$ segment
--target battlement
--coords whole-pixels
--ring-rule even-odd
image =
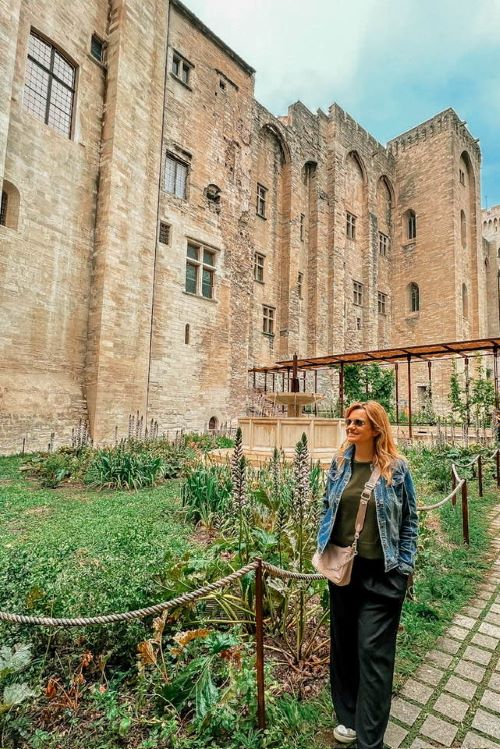
[[[479,162],[481,158],[481,154],[477,139],[473,138],[466,126],[466,123],[459,118],[457,114],[451,107],[439,113],[428,120],[410,129],[390,140],[387,145],[390,152],[396,154],[400,148],[403,150],[426,140],[440,134],[445,131],[453,131],[460,137],[464,144],[464,148],[472,152]]]
[[[381,151],[386,152],[386,147],[382,144],[371,134],[365,129],[350,115],[336,103],[333,103],[329,108],[329,116],[338,126],[358,135],[365,139],[368,146],[375,152]]]

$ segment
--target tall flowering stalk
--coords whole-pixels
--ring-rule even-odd
[[[304,432],[295,449],[294,464],[294,504],[298,519],[299,527],[298,540],[299,560],[299,571],[303,572],[303,529],[306,510],[309,500],[310,489],[309,476],[309,454],[306,434]]]
[[[247,499],[246,492],[246,460],[243,453],[242,438],[242,429],[238,427],[235,440],[235,444],[231,461],[232,493],[232,498],[234,511],[238,513],[239,533],[239,540],[238,545],[240,559],[241,555],[243,529],[243,517]]]
[[[275,446],[271,462],[272,496],[273,507],[276,508],[276,528],[278,544],[279,563],[282,567],[282,537],[286,522],[286,509],[281,484],[282,480],[281,471],[281,457],[279,451]]]
[[[309,485],[309,454],[306,434],[304,432],[295,449],[294,464],[294,505],[298,520],[298,538],[299,572],[303,572],[303,551],[304,521],[306,509],[309,501],[310,486]],[[296,645],[296,658],[297,662],[301,661],[304,636],[305,623],[304,608],[304,590],[302,582],[299,585],[299,606]]]

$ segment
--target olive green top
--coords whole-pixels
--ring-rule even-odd
[[[372,471],[370,463],[366,462],[359,462],[352,460],[352,475],[342,494],[337,512],[334,526],[331,536],[331,542],[340,546],[349,546],[353,543],[356,516],[358,511],[361,494],[366,483],[370,478]],[[358,555],[368,559],[383,559],[383,553],[379,535],[373,491],[367,507],[364,525],[358,541]]]

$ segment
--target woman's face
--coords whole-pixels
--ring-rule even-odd
[[[361,444],[366,445],[373,442],[376,435],[375,431],[372,427],[365,410],[362,408],[357,408],[352,410],[346,420],[346,429],[347,439],[350,444],[357,445]]]

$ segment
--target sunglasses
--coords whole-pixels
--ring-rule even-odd
[[[347,418],[346,417],[345,422],[346,427],[350,426],[351,424],[357,427],[362,427],[366,425],[366,421],[361,419],[353,419]]]

